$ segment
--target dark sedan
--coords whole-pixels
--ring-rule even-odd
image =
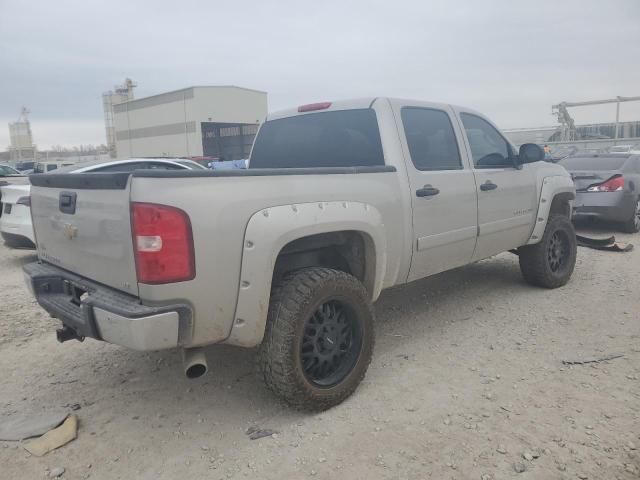
[[[588,218],[605,220],[619,223],[623,231],[633,233],[640,231],[640,155],[605,154],[597,155],[568,157],[558,162],[572,175],[576,188],[576,199],[574,203],[574,218]]]

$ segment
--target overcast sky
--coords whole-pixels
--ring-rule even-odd
[[[555,125],[550,106],[558,102],[640,95],[640,0],[571,0],[339,1],[161,1],[35,1],[0,0],[0,149],[9,144],[7,122],[16,120],[23,104],[30,109],[33,135],[40,149],[56,144],[105,143],[101,95],[128,76],[137,81],[136,98],[193,85],[233,84],[267,91],[270,111],[314,101],[363,96],[396,96],[461,104],[482,111],[503,128]],[[615,106],[571,110],[578,123],[614,121]],[[640,102],[623,105],[623,120],[640,120]]]

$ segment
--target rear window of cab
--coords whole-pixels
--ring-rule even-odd
[[[353,109],[304,114],[265,122],[260,129],[252,150],[249,168],[301,168],[334,167],[379,166],[384,165],[384,158],[376,114],[373,109]]]

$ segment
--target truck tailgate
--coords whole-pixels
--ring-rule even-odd
[[[137,296],[138,290],[130,220],[130,187],[128,173],[83,173],[72,174],[50,174],[32,175],[31,204],[33,224],[40,259],[103,284]]]

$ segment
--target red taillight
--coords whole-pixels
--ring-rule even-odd
[[[131,208],[133,244],[135,254],[137,277],[139,282],[153,284],[171,283],[185,281],[195,278],[195,259],[191,225],[189,217],[183,210],[168,206],[156,204],[133,202]]]
[[[622,191],[624,188],[624,180],[623,176],[615,176],[610,179],[600,184],[590,186],[587,189],[588,192],[611,192]]]
[[[18,198],[18,200],[16,201],[16,205],[23,205],[29,207],[31,206],[31,201],[30,196],[25,196]]]
[[[306,112],[326,109],[330,107],[331,106],[331,102],[319,102],[321,103],[316,103],[304,105],[299,106],[297,110],[299,112]]]

